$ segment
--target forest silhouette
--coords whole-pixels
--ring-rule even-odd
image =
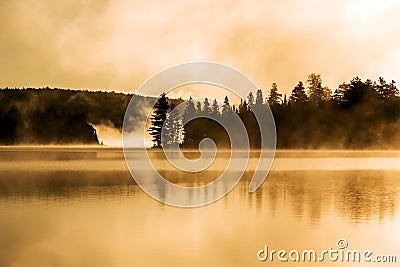
[[[191,148],[197,147],[203,138],[212,138],[218,147],[230,147],[229,136],[221,125],[210,119],[201,118],[192,120],[182,127],[182,119],[205,115],[215,118],[219,117],[222,122],[229,123],[232,113],[236,113],[242,120],[248,133],[251,148],[260,148],[261,143],[259,127],[253,111],[266,105],[270,107],[275,120],[277,135],[277,148],[294,149],[392,149],[400,147],[399,137],[400,123],[400,99],[399,92],[394,81],[387,83],[383,78],[373,81],[368,79],[364,81],[357,77],[353,78],[350,82],[341,84],[333,91],[322,84],[322,80],[319,74],[312,73],[308,77],[306,83],[299,81],[289,96],[283,95],[279,92],[277,83],[273,83],[265,99],[261,88],[254,95],[251,91],[246,99],[242,99],[239,105],[230,105],[228,97],[225,97],[224,103],[220,106],[215,99],[211,104],[207,98],[202,102],[196,102],[191,98],[186,101],[186,107],[182,118],[178,117],[164,104],[162,108],[156,105],[157,118],[165,117],[165,120],[152,119],[152,127],[150,133],[153,137],[154,147],[167,146],[177,141],[181,146]],[[163,121],[167,121],[166,132],[163,144],[161,138],[161,129]],[[160,101],[166,102],[166,96],[162,93]],[[176,125],[170,129],[168,125]]]
[[[227,96],[222,104],[213,99],[205,99],[200,102],[194,100],[170,99],[163,93],[155,106],[148,131],[153,139],[154,147],[167,147],[175,144],[189,148],[196,148],[202,139],[211,138],[220,147],[230,147],[229,137],[223,127],[215,121],[204,118],[196,118],[185,125],[181,123],[186,119],[206,115],[220,119],[223,123],[229,123],[231,114],[236,113],[242,120],[247,130],[251,148],[259,148],[261,143],[259,128],[253,112],[258,108],[269,106],[274,116],[277,133],[277,147],[292,149],[400,149],[399,135],[400,125],[400,99],[399,92],[394,81],[387,82],[381,77],[377,81],[365,80],[356,77],[346,83],[341,84],[333,91],[323,85],[320,75],[314,73],[309,75],[305,83],[299,81],[288,96],[280,93],[277,83],[273,83],[265,97],[262,90],[251,93],[237,105],[231,105]],[[0,90],[0,144],[5,145],[30,144],[98,144],[99,142],[94,126],[101,124],[121,131],[125,111],[132,96],[140,101],[133,114],[138,119],[143,119],[142,108],[151,102],[151,97],[111,92],[96,92],[46,88],[36,89],[32,88],[14,89],[5,88]],[[174,107],[184,102],[185,108],[182,117]],[[161,129],[164,124],[165,131],[162,139]]]
[[[99,142],[96,131],[93,125],[104,125],[121,130],[125,111],[132,97],[139,98],[144,103],[148,102],[148,98],[134,95],[111,92],[96,92],[60,89],[52,89],[47,87],[38,89],[31,88],[23,89],[13,89],[5,88],[0,90],[0,144],[5,145],[32,144],[99,144]]]

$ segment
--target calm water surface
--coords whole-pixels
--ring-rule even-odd
[[[369,263],[368,266],[398,266],[400,261],[400,152],[393,151],[278,151],[273,167],[266,181],[255,193],[249,194],[247,190],[252,171],[252,164],[239,184],[226,197],[215,203],[201,208],[189,209],[169,207],[150,198],[135,184],[128,171],[121,150],[109,148],[21,148],[0,148],[0,266],[282,266],[365,266],[366,263],[331,262],[326,260],[322,263],[260,262],[257,258],[257,251],[267,246],[272,249],[298,250],[311,249],[318,251],[332,247],[337,249],[336,241],[341,238],[347,239],[349,249],[370,250],[376,255],[397,255],[397,263]],[[162,174],[175,183],[186,185],[195,185],[207,183],[220,174],[227,156],[223,154],[207,173],[195,174],[188,178],[187,174],[173,170],[155,155],[156,164]]]

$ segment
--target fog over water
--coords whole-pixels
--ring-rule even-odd
[[[128,265],[153,266],[260,266],[256,253],[266,245],[273,249],[310,249],[321,250],[336,246],[338,238],[346,238],[351,249],[369,249],[380,255],[396,255],[400,248],[399,234],[400,208],[399,151],[278,151],[271,171],[262,186],[254,193],[248,193],[248,184],[252,175],[251,163],[241,181],[225,198],[205,207],[193,209],[173,208],[152,199],[137,186],[128,171],[120,148],[92,147],[0,147],[0,232],[1,266],[52,265],[62,266],[71,265],[124,266]],[[161,174],[174,183],[189,186],[207,184],[221,173],[230,153],[220,152],[211,169],[191,176],[167,167],[159,152],[149,151]],[[185,151],[187,156],[195,158],[197,153]],[[267,262],[263,264],[281,266],[281,262]],[[321,266],[339,264],[326,261]],[[305,266],[315,266],[315,263],[304,263]],[[256,153],[252,153],[250,162],[254,160]],[[345,263],[352,267],[360,264]]]

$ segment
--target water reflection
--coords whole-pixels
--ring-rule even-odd
[[[226,197],[215,203],[198,209],[180,209],[167,206],[150,198],[134,183],[118,150],[90,150],[88,155],[82,148],[78,154],[66,154],[62,151],[43,153],[39,157],[33,152],[0,161],[0,266],[48,265],[139,266],[259,266],[255,253],[266,244],[279,249],[325,248],[333,245],[338,238],[347,237],[352,248],[381,249],[381,253],[397,253],[400,248],[398,237],[400,220],[400,172],[389,168],[380,170],[339,170],[301,168],[284,170],[280,167],[272,170],[263,185],[254,193],[248,193],[248,186],[253,173],[251,169],[247,171],[241,181]],[[163,168],[159,172],[174,183],[187,186],[202,185],[210,182],[222,172],[218,168],[189,176],[185,173]],[[204,191],[199,195],[189,195],[190,199],[210,197],[225,189],[221,183],[214,191]],[[286,163],[293,163],[296,156],[300,157],[306,153],[307,158],[317,159],[311,152],[296,154],[285,152],[279,156],[288,156]],[[344,152],[346,159],[350,160],[356,154]],[[283,167],[286,157],[278,157]],[[317,152],[327,159],[328,153]],[[337,159],[341,153],[336,153],[332,155]],[[299,161],[309,166],[302,157]],[[170,192],[159,192],[167,197]],[[0,157],[8,157],[5,152]]]
[[[355,223],[360,223],[372,220],[378,220],[382,223],[386,219],[393,221],[395,213],[399,209],[398,205],[400,193],[400,185],[399,172],[393,171],[311,171],[304,172],[297,171],[289,172],[272,172],[265,183],[256,194],[256,207],[257,211],[261,211],[264,203],[269,203],[270,211],[275,213],[277,203],[281,203],[285,209],[289,209],[294,216],[309,218],[310,223],[317,224],[324,215],[335,214],[341,216]],[[244,197],[246,186],[242,186]]]
[[[393,171],[272,171],[262,186],[254,193],[248,193],[248,185],[253,173],[249,170],[235,189],[227,195],[224,201],[229,205],[242,205],[258,212],[267,212],[272,216],[283,208],[289,211],[295,217],[303,217],[308,218],[311,224],[318,224],[322,216],[332,214],[346,218],[356,224],[373,220],[385,221],[385,219],[393,220],[398,207],[400,188],[399,172]],[[73,172],[69,171],[61,172],[9,172],[1,172],[0,181],[0,198],[2,205],[7,206],[11,203],[28,204],[32,202],[44,201],[48,204],[57,201],[76,203],[82,201],[111,200],[117,200],[141,197],[147,197],[135,183],[127,171],[115,172]],[[221,173],[213,172],[188,175],[184,172],[164,171],[160,173],[172,182],[183,186],[196,186],[207,184]],[[204,189],[196,195],[189,195],[189,203],[197,198],[214,197],[220,192],[227,189],[224,184],[218,184],[214,191]],[[159,190],[159,194],[167,197],[169,193]]]

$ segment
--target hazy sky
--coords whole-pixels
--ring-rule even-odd
[[[400,82],[400,2],[396,0],[359,0],[313,1],[309,0],[253,1],[217,1],[213,0],[195,1],[171,1],[153,0],[143,1],[121,0],[116,1],[100,0],[0,0],[0,87],[40,87],[45,86],[78,89],[132,91],[153,74],[167,67],[187,61],[200,60],[215,61],[230,65],[246,74],[265,91],[269,89],[272,82],[277,82],[281,91],[289,93],[299,80],[305,81],[308,74],[312,72],[320,73],[325,84],[334,89],[338,84],[349,80],[356,75],[365,78],[376,79],[380,76]]]

